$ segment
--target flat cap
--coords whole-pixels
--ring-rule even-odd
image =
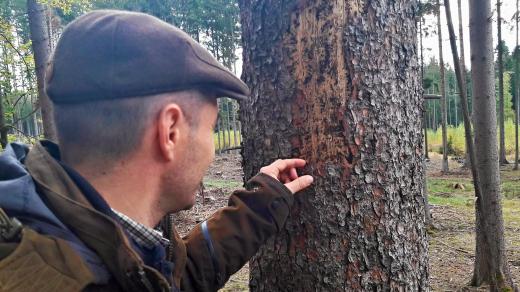
[[[87,102],[97,100],[107,100],[143,96],[190,89],[209,89],[219,97],[225,96],[236,99],[245,99],[249,94],[249,89],[243,82],[221,64],[205,49],[188,35],[176,27],[147,14],[113,10],[98,10],[86,14],[71,22],[64,30],[49,63],[45,85],[46,92],[53,102],[58,104]]]

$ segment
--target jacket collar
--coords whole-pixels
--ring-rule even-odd
[[[32,177],[43,199],[47,202],[50,209],[90,248],[96,252],[125,291],[143,291],[143,287],[149,289],[150,282],[160,291],[169,289],[169,285],[164,277],[154,270],[145,266],[139,256],[131,247],[129,240],[117,223],[108,216],[94,209],[91,204],[59,163],[59,149],[57,145],[47,140],[34,146],[29,152],[25,161],[25,166]],[[136,281],[145,282],[141,288],[136,287]],[[147,277],[155,280],[148,281]]]

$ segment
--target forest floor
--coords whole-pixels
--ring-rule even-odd
[[[456,159],[449,159],[450,173],[446,175],[440,173],[440,168],[442,156],[435,153],[430,153],[430,160],[427,164],[427,179],[429,199],[434,226],[429,232],[430,254],[430,283],[432,291],[466,291],[475,290],[465,287],[471,278],[473,265],[475,247],[474,224],[474,210],[473,187],[470,173],[461,167]],[[177,217],[177,226],[181,234],[186,234],[194,225],[208,217],[219,208],[226,206],[229,194],[234,190],[242,187],[242,174],[240,158],[240,154],[223,154],[217,156],[204,179],[204,196],[197,196],[197,203],[191,210],[182,212]],[[507,255],[515,282],[520,285],[520,171],[512,171],[512,165],[502,167],[501,177],[502,181],[503,209],[505,225]],[[248,291],[248,267],[247,265],[234,275],[221,291]]]

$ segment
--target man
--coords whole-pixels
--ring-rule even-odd
[[[46,78],[46,91],[53,103],[59,146],[46,140],[31,148],[20,144],[11,144],[0,158],[0,291],[178,291],[215,291],[252,256],[263,243],[280,229],[288,216],[293,194],[312,184],[311,176],[298,177],[296,169],[305,166],[305,161],[298,159],[279,160],[261,169],[259,174],[248,182],[249,190],[237,191],[229,198],[229,205],[195,228],[184,238],[180,238],[170,221],[167,238],[154,228],[166,214],[190,208],[195,202],[195,193],[214,155],[213,133],[218,111],[215,98],[222,96],[243,100],[249,94],[247,86],[216,61],[207,51],[180,30],[149,15],[117,11],[96,11],[78,18],[64,30],[50,63]]]

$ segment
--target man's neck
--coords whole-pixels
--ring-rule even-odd
[[[100,194],[105,200],[111,208],[148,227],[154,228],[164,215],[159,203],[159,190],[154,186],[160,186],[158,180],[161,176],[153,174],[145,168],[138,167],[135,165],[131,166],[126,164],[122,166],[118,164],[109,170],[102,173],[89,167],[73,166]],[[135,171],[138,169],[143,171]]]

